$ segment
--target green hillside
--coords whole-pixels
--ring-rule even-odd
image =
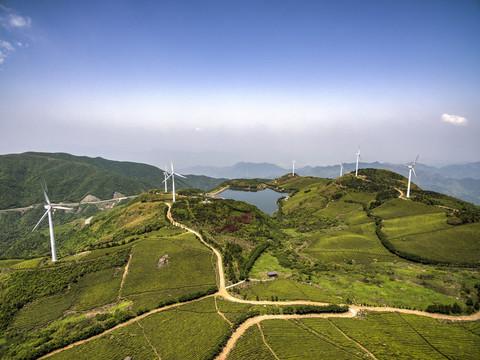
[[[164,178],[163,171],[153,166],[129,162],[112,161],[100,158],[81,157],[63,153],[30,153],[5,155],[0,156],[0,258],[22,257],[27,258],[48,254],[48,234],[42,231],[33,233],[30,232],[44,212],[43,206],[44,198],[40,184],[44,181],[48,187],[48,196],[53,203],[78,203],[88,195],[92,195],[102,200],[113,198],[116,191],[126,196],[136,195],[154,188],[164,189],[162,182]],[[112,206],[116,203],[82,204],[74,206],[75,212],[55,211],[53,219],[56,232],[70,232],[59,225],[76,220],[80,222],[102,210]],[[188,180],[176,178],[176,189],[197,188],[205,191],[215,187],[224,179],[214,179],[203,176],[189,176]],[[75,248],[65,243],[60,242],[60,248],[75,252]],[[2,209],[29,207],[23,211],[4,212]],[[45,229],[49,226],[46,221],[40,226],[40,230]],[[171,191],[170,181],[167,189]]]
[[[156,358],[215,359],[230,337],[248,317],[257,319],[232,348],[226,359],[277,358],[347,358],[421,358],[450,357],[474,358],[478,351],[479,321],[448,322],[479,311],[480,285],[479,208],[469,203],[414,187],[411,199],[405,199],[406,178],[389,171],[364,169],[357,178],[351,173],[334,180],[287,175],[269,182],[236,182],[243,187],[252,185],[290,192],[279,203],[279,211],[272,217],[244,202],[211,198],[194,191],[179,193],[170,211],[174,220],[199,232],[205,243],[197,236],[170,222],[167,216],[171,195],[152,190],[103,212],[55,213],[58,262],[52,264],[49,253],[48,228],[44,225],[36,232],[11,241],[2,249],[5,259],[0,261],[0,359],[34,359],[81,340],[87,341],[48,357],[54,359],[124,358],[145,359]],[[26,223],[42,215],[42,209],[33,209],[17,219]],[[227,289],[221,287],[219,261],[212,248],[220,253]],[[346,306],[331,305],[324,308],[323,303],[348,305],[356,315],[352,318],[335,318],[348,315]],[[441,321],[425,316],[432,312],[438,313]],[[276,315],[275,319],[255,318],[265,314]],[[237,303],[225,295],[227,291],[237,299]],[[267,272],[277,272],[276,278],[269,278]],[[309,316],[320,311],[324,318]],[[283,301],[311,301],[292,304]]]
[[[93,195],[100,199],[109,199],[113,198],[115,191],[127,196],[136,195],[153,188],[164,188],[163,180],[164,176],[162,170],[150,165],[128,162],[123,162],[108,160],[101,158],[91,158],[83,156],[76,156],[64,153],[41,153],[30,152],[21,154],[0,155],[0,209],[26,207],[34,204],[43,203],[44,199],[40,186],[41,182],[45,181],[48,187],[49,196],[52,202],[78,202],[88,195]],[[214,179],[203,176],[190,175],[188,179],[176,178],[176,189],[193,188],[199,188],[203,190],[208,190],[218,185],[224,179]]]

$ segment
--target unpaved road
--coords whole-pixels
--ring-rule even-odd
[[[332,317],[355,318],[360,311],[389,312],[394,312],[424,316],[440,320],[461,321],[472,321],[480,319],[480,311],[473,315],[463,316],[458,316],[437,314],[416,310],[412,310],[388,307],[374,307],[349,305],[349,312],[340,314],[327,313],[321,314],[293,315],[261,315],[248,319],[235,330],[221,354],[215,360],[225,360],[238,340],[249,327],[260,323],[261,321],[273,319],[281,319],[285,320],[307,318],[328,318]],[[165,203],[168,207],[167,217],[172,224],[188,231],[196,235],[202,243],[203,243],[213,251],[217,257],[217,270],[219,281],[219,289],[217,293],[204,297],[217,296],[221,296],[225,299],[233,302],[262,305],[314,305],[321,306],[330,304],[305,300],[289,301],[256,301],[239,299],[229,294],[226,288],[222,257],[219,251],[206,242],[204,240],[200,233],[186,226],[175,221],[171,215],[171,203]],[[38,359],[43,359],[62,351],[95,339],[99,338],[107,333],[128,325],[154,313],[199,300],[197,299],[192,301],[170,305],[159,309],[155,309],[127,321],[88,339],[80,341],[57,350]]]
[[[334,314],[328,313],[322,314],[300,315],[264,315],[251,318],[238,327],[230,339],[222,352],[215,360],[225,360],[236,342],[249,327],[268,319],[295,319],[313,317],[323,318],[334,317],[356,317],[359,311],[394,312],[424,316],[440,320],[460,321],[473,320],[480,320],[480,311],[473,315],[463,316],[458,316],[429,313],[424,311],[385,307],[353,306],[349,305],[350,312],[342,314]],[[216,254],[218,260],[219,290],[216,295],[220,295],[226,299],[233,302],[253,304],[290,305],[300,304],[303,305],[314,305],[321,306],[330,304],[318,302],[301,300],[293,301],[256,301],[239,299],[229,294],[225,286],[225,281],[222,258],[220,252],[207,243],[198,232],[186,226],[175,221],[171,214],[171,205],[167,203],[169,208],[167,214],[168,219],[175,225],[195,234],[198,238]]]
[[[221,188],[213,192],[206,194],[209,196],[214,197],[227,190],[228,188],[229,190],[229,185],[226,186]]]
[[[73,207],[79,206],[81,204],[96,204],[98,205],[113,202],[118,202],[127,199],[131,199],[136,197],[139,195],[134,195],[132,196],[128,196],[116,198],[105,200],[94,201],[75,203],[66,203],[62,202],[58,203],[52,203],[52,205],[66,206]],[[0,213],[11,212],[24,212],[31,209],[35,208],[37,206],[43,206],[43,204],[35,204],[27,207],[16,208],[8,209],[4,209],[0,210]]]

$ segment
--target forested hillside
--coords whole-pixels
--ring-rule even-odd
[[[47,183],[49,196],[52,202],[78,202],[88,195],[93,195],[100,199],[111,199],[116,191],[126,196],[136,195],[153,188],[164,188],[163,180],[164,180],[163,170],[150,165],[128,162],[113,161],[100,158],[81,157],[63,153],[31,153],[4,155],[0,156],[0,209],[23,207],[44,202],[40,185],[41,181]],[[176,189],[193,188],[199,188],[203,190],[208,190],[219,184],[223,180],[191,175],[188,179],[176,178]]]

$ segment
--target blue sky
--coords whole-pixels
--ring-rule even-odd
[[[480,2],[475,0],[354,1],[92,1],[25,0],[0,2],[0,154],[27,151],[63,151],[75,154],[145,162],[162,165],[174,157],[179,168],[195,165],[232,164],[238,161],[273,162],[287,167],[295,157],[298,165],[324,165],[353,160],[359,144],[365,161],[406,162],[421,154],[420,161],[428,164],[479,161],[480,101]]]

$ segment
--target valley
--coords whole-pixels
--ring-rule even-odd
[[[480,281],[479,266],[478,207],[452,198],[414,188],[414,201],[400,197],[406,186],[406,179],[392,172],[366,169],[356,179],[351,173],[335,180],[287,175],[263,184],[267,187],[290,194],[279,201],[279,209],[273,217],[244,202],[207,197],[201,192],[179,195],[173,204],[171,195],[153,190],[103,212],[95,214],[88,225],[82,218],[59,226],[59,261],[53,264],[46,258],[0,260],[1,331],[0,336],[0,354],[2,358],[34,359],[43,356],[50,359],[115,358],[207,359],[360,358],[475,358],[478,353]],[[278,275],[272,279],[266,274],[273,271]],[[437,235],[447,230],[445,239]]]

